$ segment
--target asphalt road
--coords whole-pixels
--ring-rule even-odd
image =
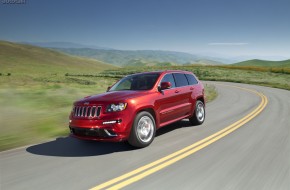
[[[261,97],[251,92],[219,84],[233,85],[256,90],[264,94],[268,98],[268,103],[264,110],[247,123],[231,133],[194,153],[188,155],[182,159],[156,171],[151,174],[125,186],[124,189],[203,189],[209,190],[226,189],[243,189],[247,190],[268,189],[279,190],[290,189],[290,143],[289,139],[290,123],[290,91],[250,85],[227,83],[214,83],[219,93],[218,99],[208,104],[206,109],[207,113],[205,123],[200,126],[190,126],[186,120],[172,124],[159,130],[154,141],[149,147],[142,149],[133,149],[125,143],[113,143],[85,142],[67,137],[58,138],[52,141],[0,153],[0,190],[29,189],[89,189],[141,167],[189,146],[227,127],[246,116],[261,104]],[[130,178],[119,181],[122,182]]]

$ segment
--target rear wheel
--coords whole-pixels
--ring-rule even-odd
[[[151,144],[155,136],[156,127],[154,118],[152,116],[149,112],[144,111],[139,113],[138,113],[135,118],[134,121],[131,131],[130,136],[128,140],[129,144],[135,147],[142,148],[147,146]]]
[[[194,113],[192,117],[188,119],[192,125],[200,125],[204,122],[205,118],[205,110],[204,103],[202,101],[198,100],[196,102]]]

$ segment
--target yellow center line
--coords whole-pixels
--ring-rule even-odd
[[[259,106],[250,113],[238,121],[208,137],[182,149],[169,155],[158,160],[136,169],[132,171],[113,179],[99,185],[90,190],[104,189],[112,185],[115,185],[107,189],[119,189],[124,187],[137,181],[170,165],[198,151],[229,134],[239,128],[246,123],[251,120],[259,114],[266,106],[268,102],[267,98],[261,93],[259,93],[253,90],[234,86],[229,87],[233,87],[248,91],[257,95],[261,98],[261,102],[260,102]],[[228,85],[222,85],[225,86],[230,86]]]

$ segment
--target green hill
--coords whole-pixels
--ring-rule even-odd
[[[269,67],[281,67],[290,68],[290,58],[289,60],[279,61],[270,61],[254,59],[255,60],[250,60],[237,63],[236,63],[232,65],[239,66],[252,66]]]
[[[16,73],[27,74],[62,73],[82,73],[86,72],[93,73],[102,71],[106,69],[116,69],[117,67],[94,59],[82,58],[68,55],[52,50],[29,45],[18,44],[4,41],[0,41],[0,73]]]

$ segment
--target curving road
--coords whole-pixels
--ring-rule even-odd
[[[210,190],[223,189],[266,189],[281,190],[290,188],[290,143],[289,139],[290,123],[290,91],[250,85],[229,83],[213,83],[219,92],[218,98],[207,105],[207,111],[206,122],[201,126],[190,126],[186,120],[168,126],[159,130],[153,143],[147,148],[134,150],[124,143],[113,143],[83,142],[68,137],[60,138],[44,143],[0,153],[0,190],[29,189],[88,189],[96,187],[101,184],[106,188],[143,189],[205,189]],[[215,141],[211,144],[204,140],[208,137],[219,132],[227,127],[231,127],[239,120],[237,129]],[[185,151],[186,156],[178,160],[180,154],[176,152],[186,147],[192,146],[202,141],[205,142],[194,149]],[[260,109],[261,113],[252,112],[263,103],[263,98],[257,94],[241,88],[252,89],[265,95],[264,102],[265,109]],[[142,170],[142,166],[153,163],[160,159],[165,159],[152,167]],[[133,171],[136,171],[134,175],[118,181],[118,177]],[[103,183],[113,179],[119,182],[107,186]],[[247,123],[243,124],[241,119],[248,117]],[[176,153],[172,158],[166,160],[167,156]],[[232,85],[242,87],[240,88],[231,87]]]

